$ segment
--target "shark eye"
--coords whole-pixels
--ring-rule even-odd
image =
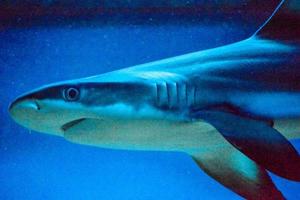
[[[78,89],[73,87],[71,87],[64,90],[64,96],[65,100],[70,101],[74,101],[78,100],[79,96],[80,93]]]

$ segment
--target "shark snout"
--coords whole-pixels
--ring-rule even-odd
[[[37,101],[33,100],[25,100],[27,101],[18,102],[20,101],[15,101],[9,105],[9,112],[11,113],[15,111],[17,109],[19,109],[40,110],[40,107]]]
[[[37,132],[46,133],[60,136],[64,136],[63,135],[64,128],[71,124],[72,126],[75,125],[69,122],[71,122],[84,117],[77,113],[78,109],[74,108],[72,111],[73,102],[70,103],[63,100],[52,98],[39,98],[41,93],[37,92],[31,92],[23,95],[19,97],[10,104],[8,110],[9,114],[14,121],[20,125],[28,129],[33,130]]]
[[[17,122],[22,124],[25,120],[25,123],[29,117],[37,114],[41,108],[37,101],[33,99],[16,99],[16,100],[12,102],[9,106],[9,110],[8,108],[9,113],[13,119]]]

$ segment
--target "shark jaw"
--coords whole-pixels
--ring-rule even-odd
[[[87,119],[88,118],[82,118],[74,120],[73,120],[69,122],[68,122],[61,126],[62,131],[64,132],[73,127],[77,125],[83,121]]]

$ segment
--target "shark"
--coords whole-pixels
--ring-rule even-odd
[[[71,142],[107,148],[134,150],[176,151],[188,153],[200,168],[221,184],[246,199],[281,199],[285,198],[269,176],[268,171],[292,181],[300,181],[300,157],[290,140],[300,138],[300,19],[297,12],[291,12],[288,8],[288,3],[283,0],[279,2],[270,17],[250,37],[235,43],[126,68],[90,77],[53,83],[34,90],[22,95],[12,102],[9,107],[10,116],[19,124],[29,129],[44,133],[60,136]]]

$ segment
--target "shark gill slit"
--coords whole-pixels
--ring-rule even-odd
[[[194,87],[194,88],[193,92],[194,90],[193,101],[193,106],[197,105],[196,104],[196,87]]]
[[[159,100],[160,102],[159,95],[159,87],[158,83],[155,83],[156,91],[156,103],[158,107],[160,105]]]
[[[188,105],[188,95],[187,84],[184,84],[184,88],[185,98],[185,105]]]
[[[171,99],[171,93],[170,95],[171,90],[170,86],[171,88],[170,84],[169,84],[166,82],[165,81],[166,86],[167,100],[167,104],[168,108],[171,108],[171,101],[170,97]]]
[[[193,98],[193,88],[191,85],[188,89],[187,94],[188,92],[188,106],[192,106]]]
[[[169,99],[168,94],[168,90],[167,83],[165,82],[163,82],[163,89],[164,87],[163,93],[162,93],[164,98],[164,102],[163,106],[168,107],[169,107],[169,100],[168,102]]]
[[[179,98],[179,87],[177,82],[175,82],[176,90],[176,102],[178,103],[175,103],[179,106],[180,105]]]

